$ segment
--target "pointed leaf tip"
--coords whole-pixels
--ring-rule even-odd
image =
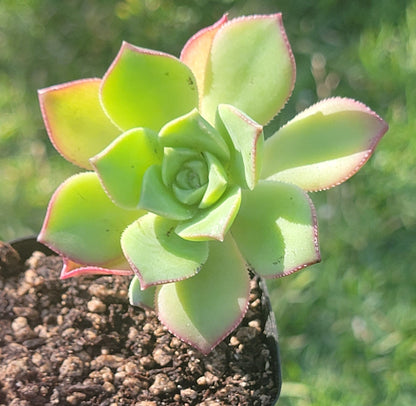
[[[224,128],[223,135],[225,139],[229,142],[231,151],[230,170],[233,180],[243,188],[248,188],[252,190],[255,186],[260,175],[262,164],[264,140],[263,131],[262,127],[241,111],[234,107],[229,105],[222,104],[218,106],[217,119],[217,127]]]
[[[137,127],[144,127],[157,131],[165,124],[171,120],[188,112],[198,105],[198,92],[192,71],[178,59],[168,54],[134,46],[124,41],[120,51],[103,78],[100,93],[101,101],[105,110],[110,118],[123,130],[127,130]]]
[[[185,342],[193,346],[206,355],[227,336],[241,321],[247,311],[250,283],[245,263],[231,236],[227,236],[224,242],[210,241],[210,254],[208,260],[197,275],[184,281],[163,285],[158,288],[156,295],[156,311],[161,322],[174,334]]]
[[[188,40],[181,52],[180,59],[191,69],[195,76],[199,92],[203,92],[205,85],[205,78],[207,66],[209,59],[209,55],[214,37],[218,31],[228,20],[228,15],[224,14],[221,19],[214,24],[199,31]]]
[[[38,94],[42,115],[50,140],[58,152],[66,159],[74,164],[87,169],[91,168],[89,158],[98,153],[120,134],[120,130],[109,120],[102,108],[99,99],[99,88],[102,80],[94,78],[75,81],[39,90]]]
[[[353,175],[362,167],[372,154],[377,144],[388,128],[387,123],[365,105],[352,99],[340,98],[330,98],[322,101],[312,106],[301,113],[266,140],[262,174],[262,178],[293,183],[309,191],[313,191],[327,189],[342,183]]]
[[[237,214],[241,203],[241,190],[238,186],[234,186],[226,190],[221,198],[213,205],[206,209],[199,211],[194,217],[189,220],[181,222],[175,229],[178,235],[187,240],[194,241],[216,240],[223,241]]]
[[[223,103],[232,105],[243,111],[254,120],[262,125],[270,121],[283,107],[293,90],[295,78],[295,61],[283,26],[281,14],[258,15],[233,19],[222,25],[213,39],[208,63],[205,75],[205,85],[200,97],[201,112],[208,121],[214,122],[217,106]]]

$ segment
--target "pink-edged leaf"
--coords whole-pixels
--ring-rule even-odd
[[[250,285],[249,277],[244,260],[231,236],[227,235],[226,239],[222,242],[213,241],[209,243],[209,258],[198,274],[186,280],[161,286],[156,293],[156,310],[161,321],[170,331],[184,341],[195,347],[206,355],[229,334],[241,321],[247,309]]]
[[[262,127],[242,112],[234,107],[229,105],[221,104],[218,108],[217,121],[221,122],[216,125],[220,127],[224,126],[223,137],[229,141],[231,153],[230,168],[231,175],[234,181],[242,187],[252,189],[254,188],[260,175],[262,163],[264,139]]]
[[[113,121],[125,131],[136,127],[144,127],[157,131],[165,124],[175,118],[184,114],[198,106],[198,93],[193,74],[189,68],[177,58],[167,54],[133,46],[123,41],[120,51],[103,78],[100,94],[103,107]]]
[[[128,276],[133,273],[127,261],[123,261],[118,264],[114,263],[109,264],[108,263],[109,267],[101,266],[92,266],[76,263],[67,258],[63,257],[63,266],[60,277],[62,279],[66,279],[71,277],[75,277],[89,275],[111,275]]]
[[[91,168],[89,158],[98,153],[120,134],[120,130],[109,120],[102,108],[99,99],[99,89],[102,79],[84,79],[46,88],[38,91],[39,100],[43,118],[50,139],[55,148],[60,152],[65,159],[83,168]]]
[[[198,211],[196,215],[189,220],[185,220],[178,225],[175,230],[178,235],[187,240],[192,241],[197,241],[214,240],[223,241],[225,236],[232,224],[239,210],[241,202],[241,189],[237,186],[232,186],[225,192],[217,202],[208,208]]]
[[[204,87],[200,96],[200,104],[201,114],[212,124],[215,120],[216,109],[219,104],[230,104],[245,112],[251,118],[262,125],[270,121],[282,108],[293,90],[295,78],[295,64],[292,52],[283,26],[281,14],[257,15],[233,19],[222,25],[213,38],[207,67],[205,71]]]
[[[85,172],[71,177],[61,184],[55,192],[50,201],[42,228],[38,237],[40,241],[64,257],[68,258],[77,263],[105,267],[109,264],[121,262],[123,256],[120,244],[120,238],[123,231],[128,225],[145,213],[140,210],[125,210],[115,205],[103,190],[97,175],[93,172]]]
[[[190,67],[196,79],[197,85],[200,93],[204,93],[206,71],[213,39],[218,30],[227,22],[227,14],[224,14],[221,19],[214,24],[199,31],[188,40],[181,52],[180,59],[189,67]]]
[[[143,289],[153,285],[181,280],[195,275],[206,261],[208,256],[208,242],[197,242],[184,240],[175,233],[176,221],[171,220],[148,213],[127,227],[121,238],[121,243],[124,254],[138,278]]]
[[[146,170],[152,165],[161,163],[163,155],[163,150],[159,146],[157,133],[145,128],[135,128],[124,133],[115,140],[105,149],[91,159],[91,163],[101,180],[105,189],[112,199],[116,204],[127,209],[133,209],[137,208],[139,202],[143,177]]]
[[[319,262],[320,258],[318,243],[317,224],[315,212],[313,205],[307,194],[301,189],[294,185],[271,181],[259,181],[254,191],[243,191],[241,208],[230,230],[243,256],[253,271],[264,277],[281,277],[292,273],[309,265]]]
[[[362,103],[347,98],[330,98],[317,103],[299,114],[292,120],[265,141],[265,150],[261,177],[267,179],[293,183],[308,191],[314,191],[327,189],[342,183],[358,171],[370,157],[377,144],[388,128],[387,123]]]

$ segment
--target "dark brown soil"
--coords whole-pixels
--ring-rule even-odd
[[[60,281],[61,258],[35,252],[23,267],[16,252],[8,245],[0,242],[0,405],[28,406],[45,405],[125,405],[146,406],[171,405],[271,405],[277,396],[276,376],[270,364],[273,350],[262,330],[265,323],[263,303],[257,281],[253,281],[249,310],[243,322],[226,340],[205,356],[167,332],[153,312],[128,305],[127,293],[129,277],[84,277]]]

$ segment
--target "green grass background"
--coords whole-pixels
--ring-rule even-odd
[[[254,0],[181,1],[157,0],[0,0],[0,239],[7,240],[39,232],[49,197],[62,180],[79,170],[61,158],[49,142],[40,117],[36,89],[81,78],[102,76],[118,51],[122,40],[178,55],[187,38],[199,29],[216,21],[227,10],[231,16],[282,11],[285,25],[297,63],[297,80],[294,94],[286,107],[272,123],[267,134],[286,122],[300,110],[322,98],[335,95],[355,98],[365,103],[389,122],[390,130],[380,143],[375,154],[360,172],[344,184],[332,190],[311,194],[318,213],[323,262],[294,275],[269,283],[280,335],[284,383],[279,405],[313,406],[360,405],[387,405],[412,406],[416,404],[416,104],[416,0],[299,0],[264,1]]]

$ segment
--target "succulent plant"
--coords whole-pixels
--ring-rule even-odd
[[[284,276],[320,261],[315,210],[307,192],[330,188],[348,179],[368,160],[379,140],[387,130],[387,124],[365,105],[351,99],[333,98],[321,101],[299,114],[265,141],[262,128],[282,109],[293,89],[295,81],[295,61],[279,14],[244,17],[228,20],[226,15],[213,25],[198,32],[186,44],[179,59],[167,54],[123,43],[117,56],[103,77],[75,81],[39,90],[39,97],[43,118],[51,141],[64,158],[86,170],[64,181],[51,198],[39,239],[63,257],[62,278],[90,274],[133,275],[129,291],[130,302],[135,305],[152,307],[169,330],[204,353],[208,353],[239,324],[248,306],[250,271],[267,278]]]

